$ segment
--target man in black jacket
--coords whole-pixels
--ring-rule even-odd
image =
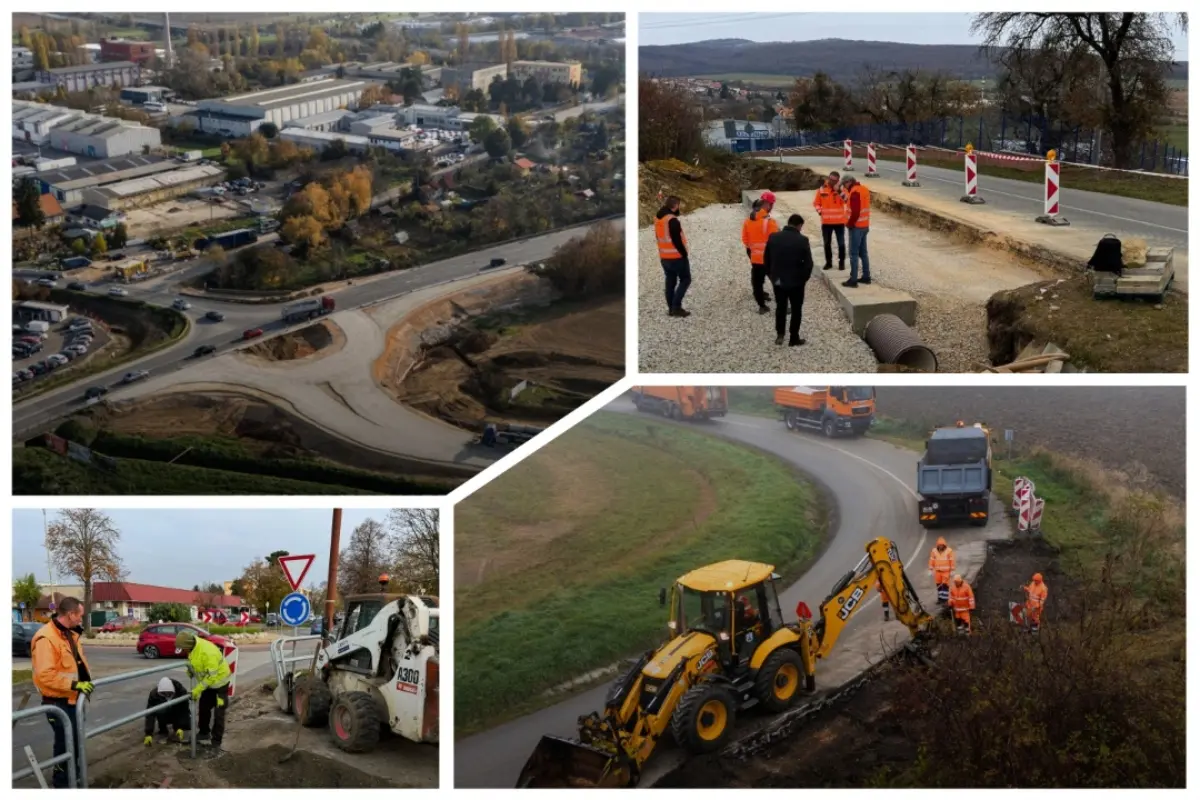
[[[684,317],[690,316],[690,312],[682,308],[682,302],[691,282],[691,275],[687,239],[683,232],[680,220],[680,198],[670,195],[656,215],[655,228],[656,242],[665,278],[665,293],[669,316]]]
[[[784,229],[771,235],[768,239],[764,258],[776,301],[776,345],[783,345],[788,303],[792,304],[788,346],[804,345],[806,340],[799,337],[805,293],[805,286],[813,271],[813,259],[809,241],[800,231],[804,222],[800,215],[792,214]]]
[[[164,738],[169,736],[169,728],[174,727],[176,741],[184,742],[184,732],[190,730],[190,704],[185,702],[162,709],[145,717],[144,730],[144,744],[150,747],[156,723],[160,733]],[[179,681],[164,677],[148,695],[147,710],[160,706],[170,701],[185,695],[186,691]]]

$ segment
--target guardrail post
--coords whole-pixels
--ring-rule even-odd
[[[87,695],[79,693],[75,709],[76,721],[76,729],[79,734],[79,740],[78,748],[80,756],[78,760],[78,788],[88,789],[88,779],[86,749],[86,732],[85,723],[86,715]]]
[[[78,763],[83,761],[86,756],[81,759],[77,747],[83,746],[83,737],[77,737],[69,714],[58,706],[42,705],[28,709],[21,709],[12,713],[14,732],[16,724],[21,720],[44,714],[49,718],[57,718],[64,729],[64,740],[66,752],[62,755],[53,757],[44,762],[38,762],[32,753],[32,748],[26,745],[25,752],[30,761],[30,767],[20,769],[13,773],[12,779],[16,781],[29,776],[36,776],[41,786],[46,786],[42,771],[49,767],[56,768],[59,763],[65,761],[67,774],[67,788],[74,788],[78,786]]]

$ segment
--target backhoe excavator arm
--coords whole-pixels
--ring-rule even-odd
[[[841,579],[820,607],[820,618],[814,627],[817,640],[814,656],[818,659],[826,657],[833,649],[847,624],[868,601],[878,581],[896,618],[907,626],[914,637],[931,621],[931,617],[925,612],[906,574],[896,545],[887,538],[880,537],[868,542],[864,558]]]

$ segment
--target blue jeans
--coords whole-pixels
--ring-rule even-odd
[[[871,279],[867,243],[867,236],[870,228],[850,228],[850,262],[851,270],[849,280],[854,281],[859,280],[859,262],[860,256],[862,263],[862,279]]]
[[[687,258],[681,259],[662,259],[661,262],[665,277],[665,295],[669,311],[682,308],[682,302],[691,282],[690,264]]]

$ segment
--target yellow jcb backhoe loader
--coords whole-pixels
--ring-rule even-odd
[[[760,705],[773,714],[785,711],[801,697],[801,681],[807,693],[815,690],[816,661],[829,655],[852,616],[865,605],[878,580],[896,617],[916,636],[930,621],[907,577],[894,542],[878,537],[867,544],[865,557],[841,579],[820,606],[820,617],[814,622],[806,603],[797,604],[797,622],[784,623],[776,589],[779,578],[772,565],[734,560],[705,566],[679,578],[669,592],[668,640],[657,649],[648,651],[610,689],[603,712],[579,717],[579,739],[544,736],[522,770],[516,787],[636,787],[643,767],[668,729],[682,747],[694,754],[715,752],[729,741],[738,712]],[[668,591],[660,590],[660,604],[667,606]]]

